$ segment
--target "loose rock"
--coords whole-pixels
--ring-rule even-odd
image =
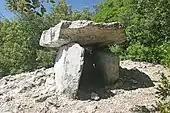
[[[156,66],[150,63],[144,62],[135,62],[127,60],[120,62],[120,67],[127,71],[120,72],[120,79],[123,84],[115,90],[114,85],[104,89],[114,94],[111,96],[107,96],[103,98],[99,91],[91,91],[99,95],[101,99],[98,101],[90,101],[87,99],[83,100],[75,100],[66,98],[63,96],[56,96],[56,92],[53,90],[46,90],[56,86],[56,83],[45,85],[41,85],[33,87],[25,91],[25,93],[18,93],[18,91],[24,84],[28,82],[33,83],[37,82],[40,79],[45,77],[46,81],[49,78],[54,80],[53,73],[49,75],[42,76],[38,78],[33,82],[34,78],[37,77],[36,72],[24,73],[18,74],[12,77],[17,78],[11,82],[7,82],[4,86],[4,78],[8,78],[9,81],[10,76],[5,77],[0,80],[0,89],[3,93],[3,95],[0,95],[0,113],[38,113],[42,112],[51,113],[87,113],[89,107],[89,112],[102,113],[115,113],[113,112],[122,113],[132,113],[136,110],[140,112],[142,111],[144,112],[149,110],[152,113],[157,113],[151,105],[156,105],[156,101],[155,94],[156,91],[155,86],[143,87],[142,83],[140,79],[138,80],[138,84],[133,84],[130,79],[134,79],[133,76],[139,76],[148,77],[154,81],[158,81],[160,77],[160,73],[156,73],[159,71],[163,72],[167,75],[170,75],[170,69],[166,68],[163,68],[163,66]],[[39,102],[34,101],[39,98],[44,96],[45,94],[41,95],[41,92],[45,92],[48,97],[49,94],[49,97],[43,101]],[[15,99],[5,102],[3,97],[14,97]],[[136,86],[136,89],[130,88],[126,89],[126,84],[129,87]],[[39,95],[39,97],[31,98],[35,94]],[[132,69],[136,66],[136,70]],[[30,97],[24,96],[26,95],[30,95]],[[46,73],[46,68],[43,72]],[[16,87],[10,87],[14,85]],[[145,76],[143,74],[145,72]],[[127,76],[124,78],[122,77]],[[94,107],[97,106],[97,108]],[[158,83],[153,83],[156,84]],[[91,92],[90,95],[91,97]]]
[[[93,92],[91,94],[91,99],[96,101],[100,100],[100,97],[98,96],[99,95]]]

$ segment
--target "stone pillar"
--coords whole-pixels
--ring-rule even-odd
[[[114,55],[113,53],[108,53],[101,51],[95,51],[94,53],[96,61],[96,69],[100,71],[104,77],[106,85],[107,84],[112,84],[116,82],[118,80],[119,76],[119,57]]]
[[[101,87],[106,84],[114,84],[119,78],[119,57],[115,55],[112,53],[107,53],[103,51],[93,50],[85,50],[84,62],[82,74],[81,79],[81,83],[80,87],[85,87],[89,88],[96,87]]]
[[[68,97],[71,98],[75,98],[78,90],[79,82],[82,72],[84,60],[84,48],[82,48],[79,44],[75,43],[71,43],[73,44],[70,44],[63,46],[59,49],[57,57],[55,63],[54,68],[56,84],[56,90],[59,96],[63,94]]]

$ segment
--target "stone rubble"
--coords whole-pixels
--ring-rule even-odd
[[[33,72],[22,73],[14,76],[7,76],[0,79],[0,109],[1,113],[109,113],[120,112],[124,113],[143,112],[147,111],[151,112],[156,113],[153,106],[156,100],[155,94],[157,83],[155,83],[152,85],[149,84],[148,86],[142,82],[146,77],[146,76],[150,78],[150,82],[158,80],[160,77],[160,73],[163,72],[168,76],[170,75],[170,69],[167,69],[162,66],[144,62],[134,62],[127,60],[129,61],[121,61],[120,64],[121,68],[120,69],[120,79],[116,84],[112,86],[108,86],[104,88],[96,89],[91,90],[93,91],[85,91],[78,100],[74,100],[63,97],[56,96],[56,85],[55,81],[54,68],[44,69],[46,68],[39,69]],[[88,96],[90,97],[84,99],[83,97]],[[136,78],[137,75],[140,78]],[[125,84],[120,84],[123,82]]]

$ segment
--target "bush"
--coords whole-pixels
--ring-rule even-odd
[[[50,11],[49,13],[42,16],[39,16],[33,13],[15,12],[19,15],[14,18],[14,19],[10,21],[6,19],[1,21],[0,22],[0,77],[3,76],[10,74],[14,74],[23,72],[28,71],[32,71],[38,68],[45,67],[52,67],[55,59],[57,49],[55,48],[52,49],[50,48],[39,47],[39,42],[42,32],[47,29],[59,23],[61,19],[62,20],[65,19],[69,20],[78,19],[90,19],[92,14],[87,7],[85,8],[81,11],[72,11],[71,7],[66,4],[65,0],[60,0],[57,4],[52,6]]]
[[[126,41],[126,42],[121,45],[113,46],[111,46],[111,50],[116,52],[117,53],[121,55],[122,59],[128,59],[141,61],[145,61],[164,64],[164,65],[169,66],[170,66],[170,46],[168,46],[168,45],[170,41],[170,16],[169,18],[170,12],[170,0],[159,0],[155,1],[151,0],[138,0],[140,1],[132,0],[106,0],[98,6],[97,12],[95,16],[92,18],[94,21],[101,22],[107,22],[118,21],[124,24],[125,25]]]
[[[170,80],[168,80],[168,78],[162,73],[160,81],[159,80],[160,83],[157,89],[159,91],[156,92],[157,96],[157,98],[160,100],[157,102],[158,110],[161,111],[161,113],[170,113]]]
[[[164,43],[164,44],[160,46],[160,50],[162,51],[162,55],[161,53],[160,56],[162,59],[161,58],[161,63],[165,64],[166,66],[170,67],[170,42],[166,42],[168,43]]]

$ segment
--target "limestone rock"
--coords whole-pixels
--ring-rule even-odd
[[[96,62],[96,66],[97,70],[100,70],[103,75],[105,79],[106,83],[110,84],[116,82],[118,80],[119,76],[119,57],[114,55],[112,54],[114,53],[108,53],[99,51],[95,51],[95,53],[94,53],[97,60]]]
[[[92,92],[91,95],[91,99],[96,101],[100,100],[100,97],[98,96],[99,95],[94,92]]]
[[[43,32],[40,41],[40,45],[46,47],[59,47],[66,44],[73,42],[79,43],[80,45],[85,46],[97,45],[100,46],[111,44],[115,44],[123,42],[125,40],[124,35],[123,25],[118,22],[106,23],[96,23],[92,21],[82,20],[79,20],[75,21],[62,21],[54,27],[50,28],[50,29]]]
[[[69,44],[60,48],[59,51],[58,55],[55,62],[54,68],[56,83],[56,90],[59,95],[63,94],[68,97],[71,98],[75,98],[75,97],[77,93],[80,79],[82,72],[84,60],[84,48],[82,48],[79,44],[73,43],[71,44]]]
[[[114,112],[121,113],[119,112],[126,113],[136,112],[134,111],[130,111],[131,108],[135,108],[136,105],[142,108],[146,107],[150,111],[148,112],[155,113],[159,111],[154,111],[154,107],[152,105],[156,106],[155,100],[157,100],[155,97],[155,92],[157,91],[154,86],[147,86],[142,83],[147,81],[141,79],[137,79],[138,84],[133,84],[130,80],[136,80],[135,76],[141,78],[148,76],[150,78],[150,82],[153,82],[156,86],[160,84],[152,81],[158,81],[160,78],[160,73],[156,73],[159,71],[163,72],[167,75],[170,75],[170,69],[166,68],[162,66],[149,63],[145,62],[135,62],[128,60],[126,61],[121,61],[120,64],[121,68],[125,71],[120,71],[120,82],[124,84],[119,87],[109,86],[105,88],[99,89],[91,89],[93,90],[88,89],[83,92],[83,99],[77,100],[70,99],[66,98],[62,95],[62,99],[57,95],[55,90],[46,90],[48,89],[55,88],[56,86],[54,77],[53,68],[43,70],[39,69],[37,71],[18,74],[14,76],[7,76],[0,79],[0,113],[44,113],[42,112],[51,113],[88,113],[92,112],[99,113],[116,113]],[[27,84],[31,83],[35,84],[35,87],[28,88],[22,93],[18,93],[19,90]],[[91,92],[95,92],[101,99],[98,101],[91,101],[90,97],[93,97]],[[44,79],[45,76],[46,83],[41,85],[36,85],[36,84],[40,79]],[[143,110],[138,112],[146,112],[144,108]],[[44,73],[47,73],[47,75],[42,74]],[[52,79],[52,81],[49,85],[49,83]],[[146,66],[148,68],[143,68]],[[133,69],[135,68],[139,71]],[[135,85],[135,89],[133,88]]]

